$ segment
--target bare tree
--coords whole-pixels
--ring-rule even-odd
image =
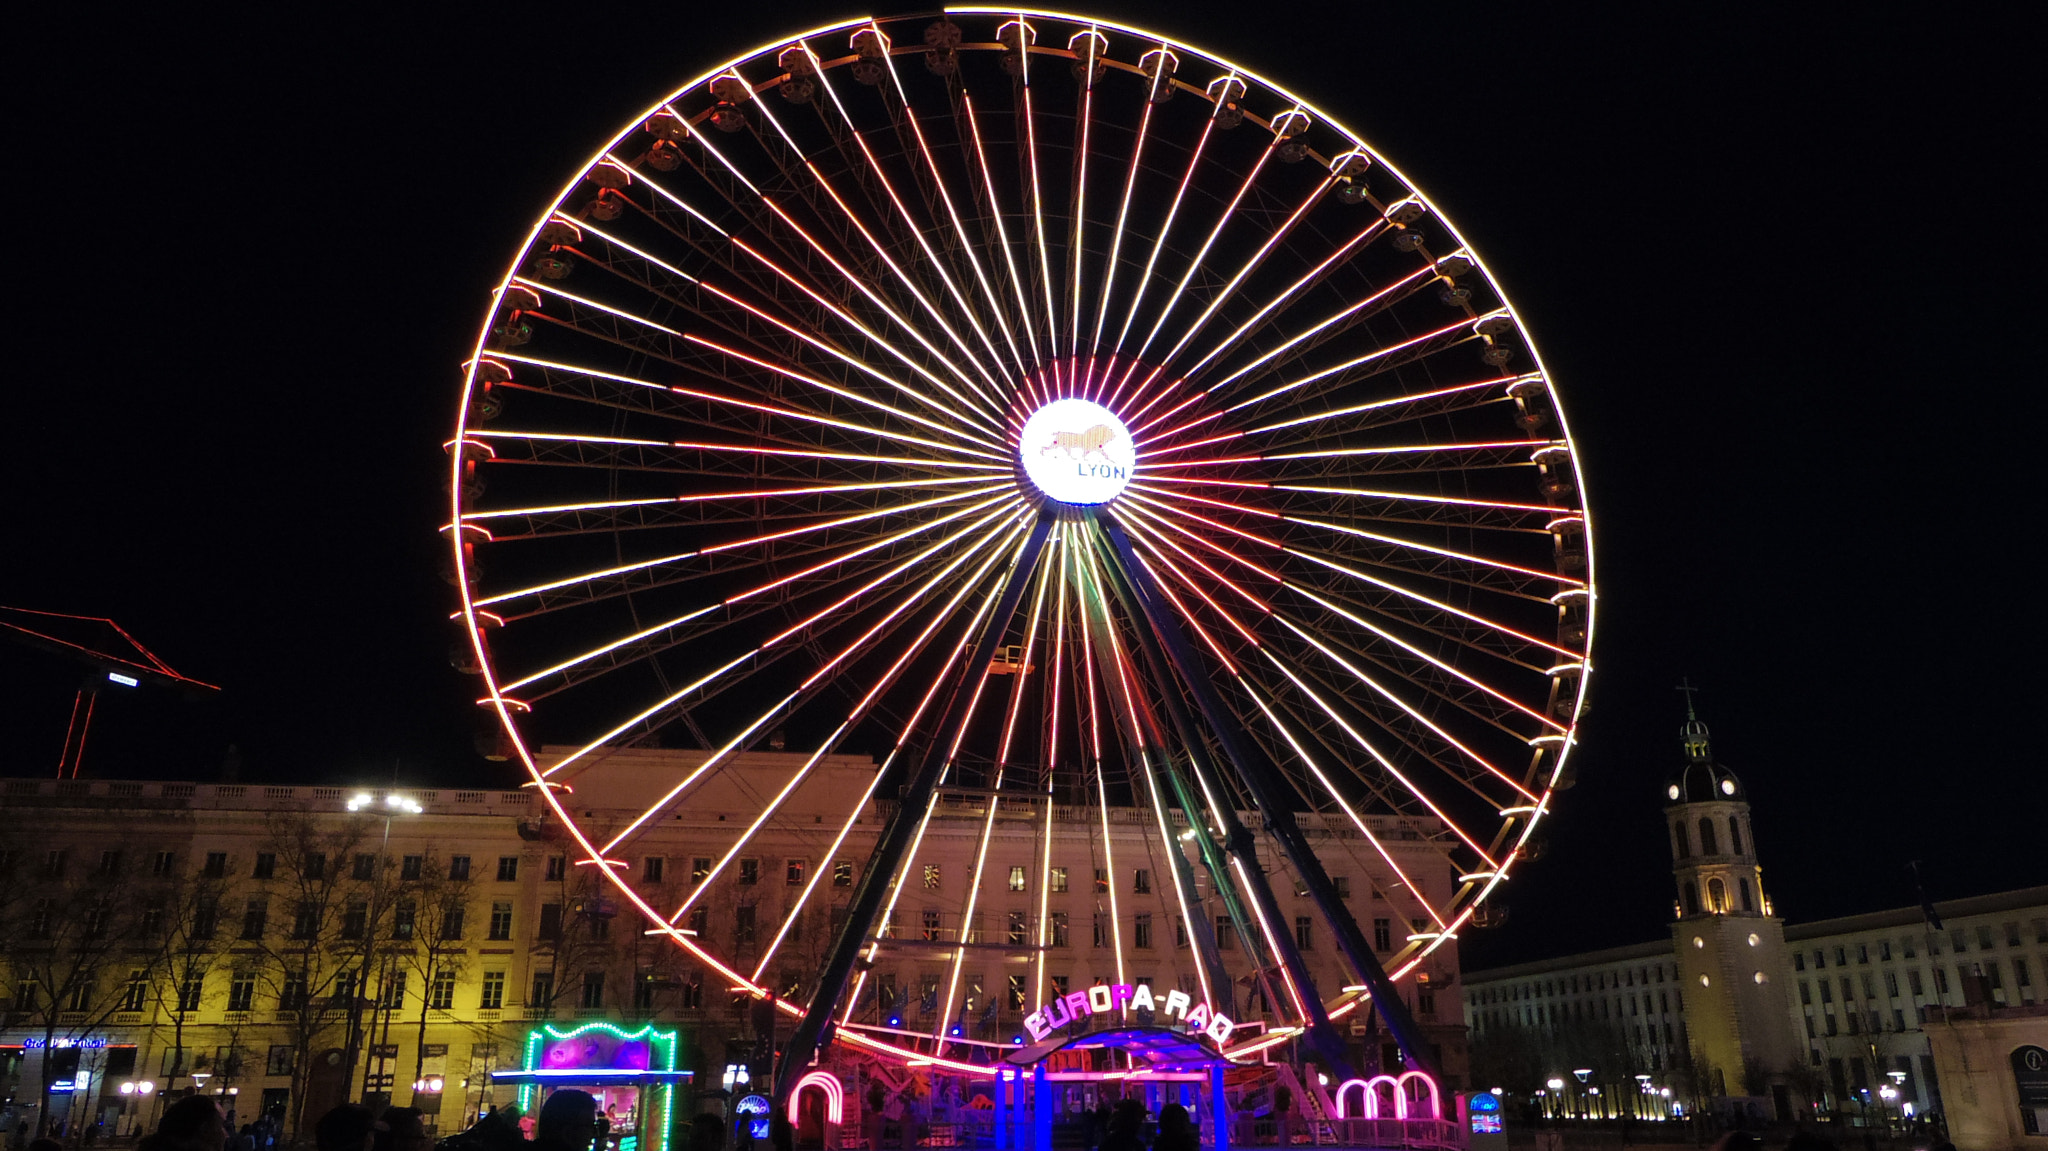
[[[204,868],[178,876],[150,896],[144,910],[144,933],[158,939],[161,957],[158,977],[149,980],[149,997],[157,1003],[156,1020],[170,1019],[171,1038],[170,1053],[165,1064],[165,1092],[175,1090],[177,1078],[197,1068],[186,1055],[184,1030],[188,1015],[199,1010],[208,976],[220,966],[226,951],[221,928],[223,909],[231,907],[240,890],[226,876],[224,868],[216,875]]]
[[[367,819],[341,818],[300,809],[274,812],[268,817],[263,850],[273,857],[274,872],[264,888],[280,914],[258,937],[237,944],[253,954],[253,970],[264,992],[277,1003],[278,1020],[292,1049],[291,1103],[287,1110],[288,1130],[295,1136],[304,1131],[306,1099],[317,1049],[332,1041],[360,1013],[368,948],[378,925],[370,920],[379,877],[359,878],[354,859],[369,840]],[[352,1028],[342,1038],[351,1043],[357,1038]]]
[[[449,992],[465,972],[468,957],[463,942],[470,926],[467,911],[475,886],[468,874],[455,875],[435,854],[428,853],[418,858],[417,875],[407,879],[407,872],[415,866],[410,860],[403,864],[392,917],[393,955],[400,967],[418,978],[419,1000],[414,1084],[424,1077],[427,1030],[430,1014],[437,1011],[451,1018],[452,1003],[435,999]]]
[[[119,847],[101,848],[94,859],[73,859],[70,848],[50,848],[39,862],[30,893],[19,901],[7,958],[15,991],[9,1025],[37,1031],[42,1051],[38,1135],[47,1132],[50,1094],[59,1074],[59,1050],[77,1051],[118,1012],[141,1009],[149,983],[164,962],[161,921],[153,916],[164,897],[164,883],[140,874]]]

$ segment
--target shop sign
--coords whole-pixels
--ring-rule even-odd
[[[1156,997],[1148,984],[1098,985],[1051,1000],[1025,1018],[1024,1023],[1034,1042],[1043,1040],[1050,1034],[1087,1016],[1113,1014],[1126,1007],[1135,1011],[1152,1011],[1159,1020],[1178,1019],[1190,1034],[1204,1035],[1220,1047],[1227,1042],[1235,1026],[1234,1022],[1205,1002],[1197,1004],[1184,992],[1177,989]]]

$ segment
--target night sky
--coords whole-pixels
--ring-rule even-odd
[[[1354,4],[1275,15],[1278,5],[1102,4],[1097,10],[1240,60],[1324,105],[1400,164],[1484,252],[1539,341],[1578,438],[1594,520],[1602,609],[1579,787],[1561,798],[1548,857],[1509,888],[1509,925],[1466,941],[1468,967],[1657,936],[1672,900],[1659,814],[1690,676],[1718,753],[1749,785],[1769,892],[1792,921],[1913,903],[1904,862],[1923,859],[1935,899],[2046,882],[2038,554],[2042,296],[2036,168],[2043,95],[2025,33],[1954,7],[1850,6]],[[86,770],[101,777],[214,777],[231,742],[246,779],[516,784],[470,750],[472,681],[448,668],[453,593],[436,575],[444,440],[466,351],[494,280],[533,219],[595,146],[676,84],[753,44],[856,11],[808,4],[611,4],[529,11],[496,4],[417,23],[372,6],[214,13],[40,5],[12,17],[6,150],[13,175],[0,604],[113,616],[180,671],[226,689],[209,703],[136,696],[112,701],[97,721]],[[0,647],[0,774],[47,776],[56,760],[78,673],[33,652]]]

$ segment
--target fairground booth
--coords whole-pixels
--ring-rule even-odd
[[[1004,1045],[957,1039],[961,1059],[939,1056],[905,1061],[829,1059],[800,1078],[785,1105],[800,1147],[878,1151],[927,1147],[982,1147],[1018,1151],[1098,1145],[1103,1135],[1101,1110],[1131,1099],[1144,1106],[1147,1142],[1154,1138],[1162,1109],[1174,1103],[1186,1108],[1204,1146],[1219,1151],[1235,1146],[1464,1147],[1463,1100],[1440,1094],[1436,1080],[1419,1070],[1337,1082],[1264,1057],[1285,1047],[1286,1034],[1265,1035],[1259,1025],[1244,1028],[1178,990],[1154,995],[1148,985],[1098,985],[1049,1003],[1025,1018],[1029,1041]]]
[[[591,1022],[567,1028],[544,1025],[527,1034],[521,1067],[493,1073],[494,1083],[517,1085],[521,1114],[534,1115],[552,1092],[569,1087],[595,1095],[609,1129],[603,1151],[669,1151],[678,1121],[677,1087],[689,1085],[693,1072],[679,1069],[678,1032],[646,1026],[631,1031],[609,1022]]]

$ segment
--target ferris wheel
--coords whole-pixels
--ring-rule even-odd
[[[1301,970],[1254,849],[1284,860],[1357,977],[1337,988],[1287,977],[1287,1013],[1309,1038],[1370,999],[1395,1009],[1393,983],[1463,931],[1532,849],[1567,767],[1588,678],[1594,572],[1577,458],[1552,386],[1510,302],[1445,215],[1359,136],[1276,83],[1173,39],[1106,21],[1017,9],[954,8],[943,14],[840,22],[753,50],[685,84],[600,147],[539,219],[497,288],[466,370],[451,451],[451,568],[484,710],[580,849],[658,932],[753,995],[771,997],[761,962],[729,955],[627,882],[612,861],[733,759],[772,740],[792,750],[791,789],[824,757],[852,751],[882,764],[866,793],[844,795],[846,828],[879,797],[894,801],[814,987],[775,1006],[799,1019],[799,1048],[850,1022],[874,938],[920,859],[922,820],[942,794],[974,789],[991,814],[1011,796],[1148,813],[1150,844],[1180,878],[1201,872],[1275,971]],[[1363,938],[1304,827],[1338,828],[1391,865],[1385,819],[1412,830],[1453,880],[1381,959]],[[623,745],[699,750],[624,830],[581,827],[556,784]],[[887,1057],[985,1066],[971,1045],[842,1027],[837,1037]],[[787,789],[761,799],[752,827],[772,827]]]

